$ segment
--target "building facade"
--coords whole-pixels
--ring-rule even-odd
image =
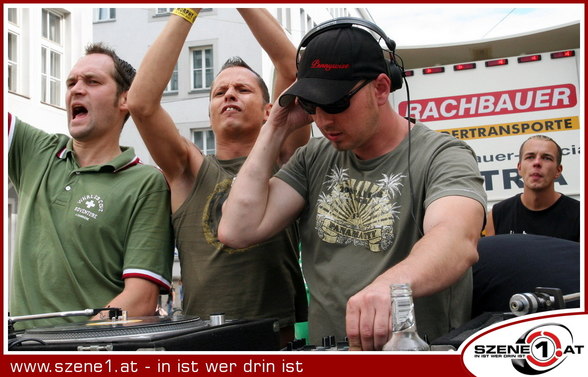
[[[233,56],[239,56],[265,79],[271,93],[274,74],[274,70],[269,58],[260,47],[237,10],[233,8],[206,8],[201,11],[187,38],[172,78],[162,99],[164,106],[175,121],[182,135],[193,142],[206,154],[215,154],[214,136],[210,128],[208,112],[210,85],[214,77],[227,59]],[[173,8],[99,8],[94,10],[94,20],[93,33],[94,41],[101,41],[111,46],[126,60],[137,68],[149,46],[157,37],[165,25]],[[326,20],[341,16],[352,16],[371,20],[369,13],[364,8],[330,8],[309,7],[305,8],[267,8],[281,24],[295,46],[312,27]],[[139,157],[146,163],[154,163],[142,141],[135,126],[130,119],[124,129],[121,138],[121,144],[134,147]]]

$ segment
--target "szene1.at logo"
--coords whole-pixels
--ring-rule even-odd
[[[524,374],[531,375],[541,374],[551,370],[562,364],[567,357],[581,354],[583,350],[584,345],[573,345],[573,336],[570,330],[565,326],[558,324],[545,324],[533,328],[524,334],[517,340],[516,344],[523,346],[528,346],[528,351],[521,358],[517,358],[512,360],[513,367],[518,371]]]
[[[572,332],[565,326],[558,324],[545,324],[533,328],[522,335],[515,344],[483,345],[476,345],[474,348],[474,357],[479,358],[495,358],[510,359],[514,368],[521,373],[529,375],[535,375],[547,372],[559,366],[567,357],[581,354],[585,345],[574,345]]]

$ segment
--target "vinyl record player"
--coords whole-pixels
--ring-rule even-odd
[[[226,320],[220,315],[215,315],[208,319],[201,319],[200,317],[179,315],[181,316],[161,316],[117,318],[66,324],[52,327],[28,329],[10,334],[9,351],[127,351],[150,350],[185,351],[264,351],[279,350],[279,322],[275,319],[239,320]]]

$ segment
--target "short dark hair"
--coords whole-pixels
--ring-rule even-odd
[[[562,158],[562,150],[561,148],[556,141],[549,137],[541,134],[537,134],[539,135],[534,135],[530,137],[521,144],[519,151],[519,162],[522,161],[523,148],[527,141],[534,139],[537,139],[545,141],[549,141],[554,143],[557,149],[557,154],[556,159],[558,167],[560,164],[561,166]]]
[[[118,56],[113,49],[108,47],[100,42],[98,43],[93,43],[87,46],[85,53],[86,55],[95,54],[103,54],[111,57],[114,63],[115,70],[113,77],[117,84],[117,94],[119,95],[124,92],[129,90],[136,73],[135,68],[130,64]]]
[[[270,102],[270,97],[268,88],[265,82],[261,76],[255,71],[241,58],[237,56],[235,56],[226,60],[221,69],[217,75],[226,69],[234,67],[240,67],[245,68],[252,72],[257,78],[258,83],[262,91],[262,95],[265,102],[268,103]]]
[[[112,76],[117,85],[117,97],[129,90],[136,74],[135,68],[129,63],[119,57],[113,49],[100,42],[96,43],[92,43],[87,46],[85,50],[85,55],[96,54],[103,54],[112,58],[115,68]],[[126,115],[124,122],[126,122],[130,116],[130,113]]]

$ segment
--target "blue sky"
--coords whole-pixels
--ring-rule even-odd
[[[395,40],[398,46],[407,46],[454,43],[494,38],[538,30],[575,21],[583,21],[584,15],[584,5],[578,4],[460,4],[453,5],[432,4],[370,4],[366,5],[375,21],[386,33],[389,37]]]

